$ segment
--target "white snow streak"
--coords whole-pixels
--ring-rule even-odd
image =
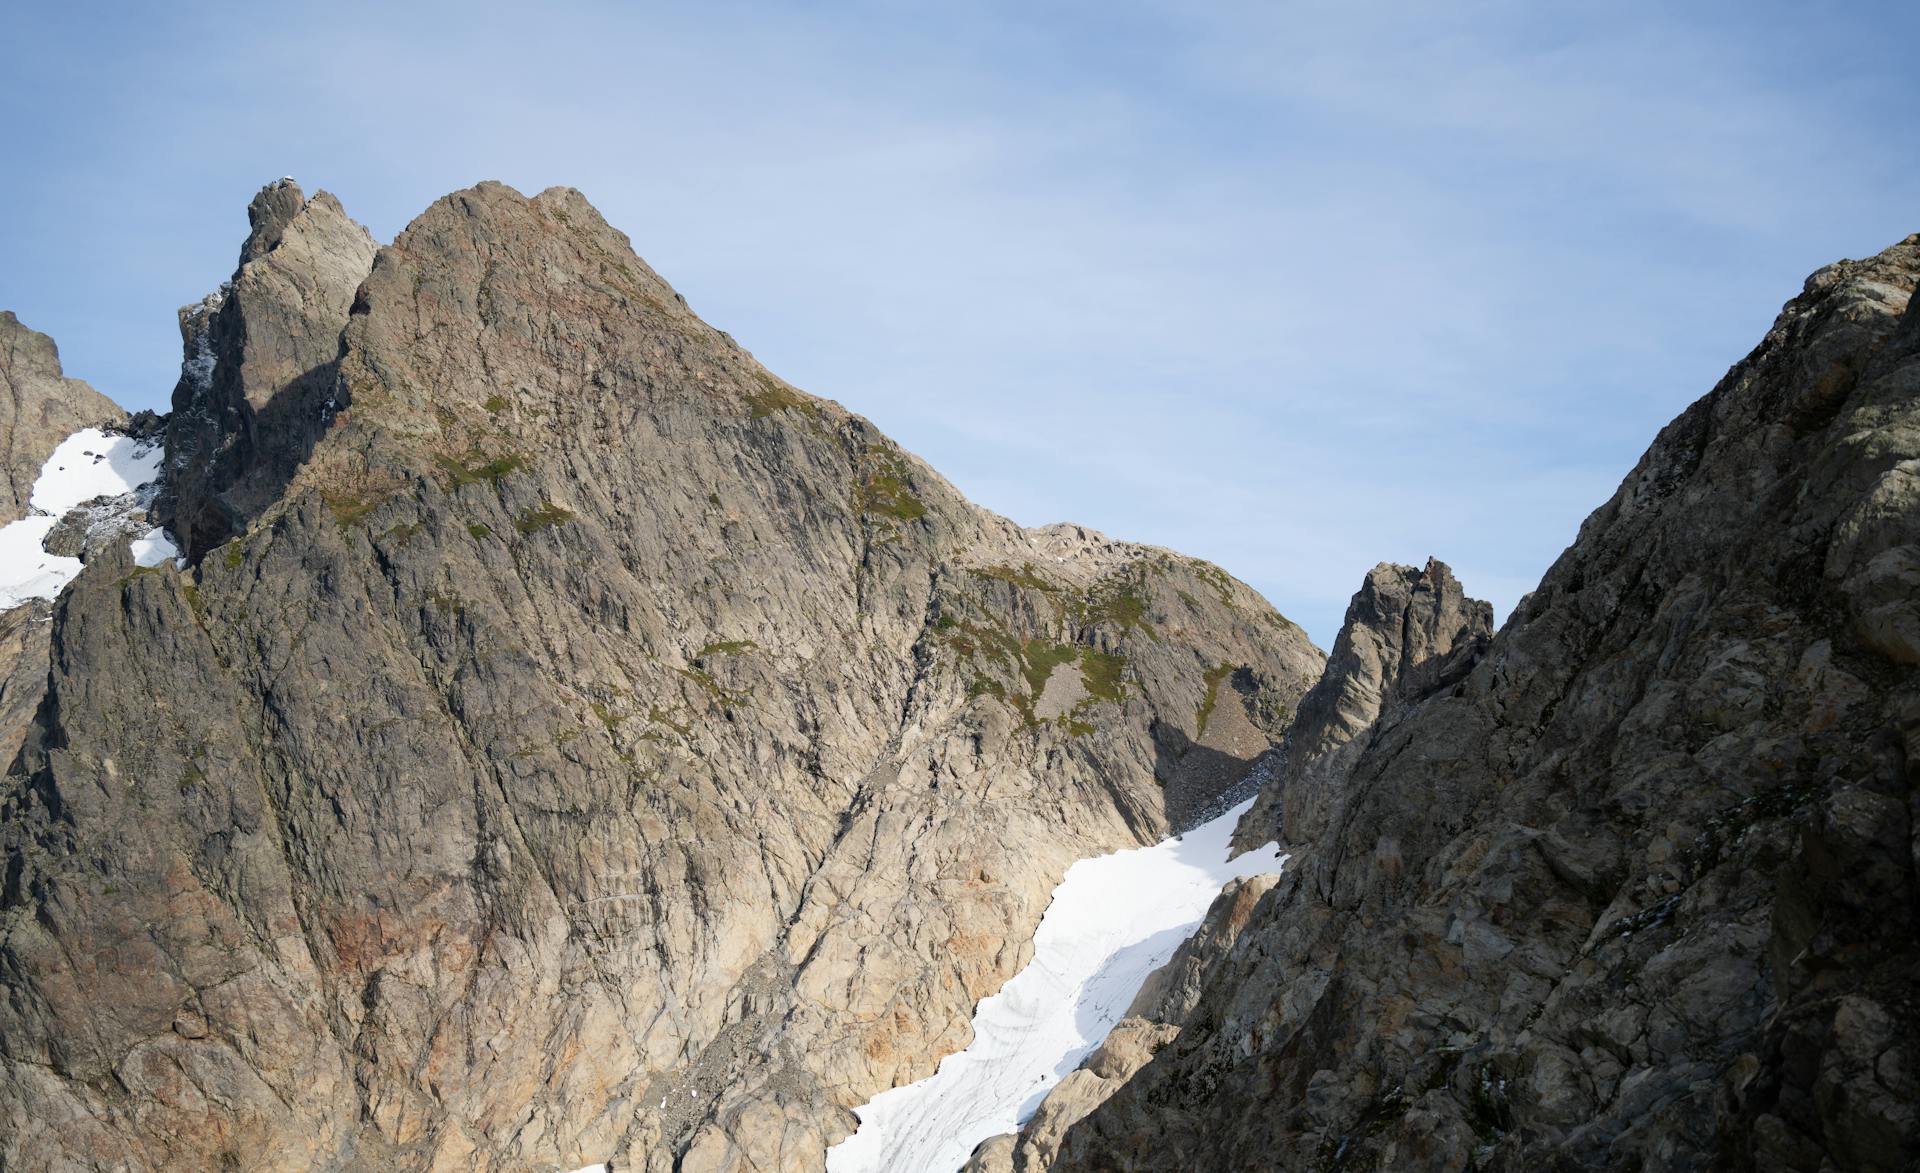
[[[98,497],[115,497],[132,492],[156,479],[164,452],[158,444],[144,445],[130,437],[88,427],[62,441],[42,467],[29,499],[30,515],[0,528],[0,611],[34,598],[53,599],[82,569],[80,559],[47,553],[42,545],[62,515],[74,507]],[[166,531],[156,528],[131,541],[130,549],[138,566],[155,566],[179,553]]]
[[[948,1056],[930,1078],[882,1093],[858,1111],[860,1129],[826,1154],[829,1173],[948,1173],[959,1168],[983,1139],[1014,1130],[1031,1116],[1047,1092],[1097,1047],[1151,974],[1191,934],[1222,887],[1232,878],[1279,871],[1286,858],[1265,847],[1228,861],[1229,837],[1251,799],[1178,838],[1075,863],[1057,888],[1035,936],[1033,960],[995,995],[980,1002],[973,1022],[974,1040],[965,1050]]]

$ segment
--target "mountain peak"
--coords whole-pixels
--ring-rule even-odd
[[[250,202],[247,212],[251,230],[242,248],[239,263],[243,266],[256,257],[277,247],[289,223],[305,208],[307,202],[301,187],[289,176],[262,186]]]

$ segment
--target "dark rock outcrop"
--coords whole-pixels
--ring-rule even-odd
[[[1491,605],[1468,597],[1446,564],[1430,559],[1424,569],[1385,563],[1374,567],[1352,599],[1322,677],[1301,701],[1281,751],[1278,770],[1235,831],[1235,851],[1246,851],[1276,840],[1288,844],[1311,844],[1325,831],[1346,777],[1376,735],[1414,705],[1440,689],[1461,681],[1487,647],[1493,630]]]
[[[219,290],[178,314],[186,353],[167,426],[167,489],[159,512],[192,560],[241,531],[275,500],[339,411],[336,365],[354,293],[371,268],[376,245],[364,228],[349,219],[335,198],[322,190],[309,201],[290,178],[264,187],[249,207],[250,232],[233,278]]]
[[[82,380],[64,377],[54,340],[24,326],[12,312],[0,311],[0,525],[16,520],[27,514],[31,491],[44,463],[61,441],[82,428],[116,426],[126,422],[126,412]]]
[[[1338,816],[1254,908],[1171,1042],[1060,1140],[1057,1168],[1900,1169],[1920,1150],[1920,821],[1920,316],[1907,309],[1920,269],[1920,236],[1876,256],[1816,272],[1755,351],[1663,433],[1466,676],[1375,737],[1348,774]]]
[[[359,236],[333,203],[268,189],[234,285],[190,332],[169,464],[193,565],[137,572],[114,550],[92,560],[52,611],[50,685],[0,797],[0,1166],[561,1169],[610,1158],[644,1170],[814,1169],[872,1093],[927,1074],[966,1039],[974,1004],[1019,969],[1052,887],[1072,859],[1154,839],[1239,776],[1225,767],[1167,777],[1168,745],[1210,745],[1244,771],[1281,733],[1322,656],[1254,592],[1206,564],[1067,526],[1027,531],[980,509],[857,416],[783,383],[695,315],[577,192],[482,185],[438,201],[365,266]],[[1225,720],[1237,740],[1215,744],[1200,726]]]

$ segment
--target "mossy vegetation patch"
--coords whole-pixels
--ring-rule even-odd
[[[550,502],[544,503],[523,513],[514,523],[516,531],[524,535],[569,521],[575,516],[572,512]]]
[[[1031,697],[1037,699],[1044,689],[1048,679],[1056,667],[1072,662],[1077,656],[1079,650],[1073,644],[1057,644],[1047,640],[1032,639],[1023,642],[1021,649],[1021,665],[1023,677],[1028,685]]]
[[[977,567],[967,573],[977,584],[940,597],[937,616],[928,624],[927,635],[935,645],[960,657],[968,674],[968,699],[990,695],[1018,713],[1024,728],[1057,725],[1075,738],[1097,729],[1089,715],[1099,704],[1124,702],[1129,692],[1125,677],[1129,658],[1121,652],[1102,649],[1082,626],[1088,601],[1073,596],[1070,588],[1050,580],[1030,565]],[[1055,624],[1042,623],[1042,634],[1032,635],[1007,624],[988,584],[1001,581],[1033,592],[1053,605]],[[1129,591],[1127,583],[1115,583],[1096,600],[1096,613],[1133,616],[1137,626],[1145,605],[1137,589]],[[1054,673],[1064,667],[1077,671],[1070,709],[1044,718],[1038,712]],[[1035,595],[1027,595],[1025,603],[1039,602]]]
[[[1095,700],[1118,702],[1124,699],[1127,690],[1122,678],[1127,661],[1124,655],[1103,652],[1087,647],[1080,650],[1080,664],[1084,685],[1090,697]]]
[[[754,385],[747,393],[750,418],[762,419],[783,411],[796,410],[810,417],[818,416],[818,405],[812,398],[782,383],[764,371],[754,371],[751,378]]]
[[[360,523],[379,506],[391,497],[391,493],[364,490],[344,489],[322,489],[320,495],[337,523],[344,528]]]
[[[1202,701],[1196,716],[1196,740],[1204,737],[1210,719],[1217,705],[1219,686],[1234,670],[1233,664],[1220,664],[1208,669],[1204,675],[1205,687]]]
[[[737,655],[758,649],[756,641],[748,640],[727,640],[710,642],[701,648],[696,658],[701,659],[717,655]]]
[[[1138,630],[1157,641],[1160,637],[1146,617],[1152,600],[1140,575],[1125,574],[1110,578],[1098,584],[1075,610],[1075,616],[1082,625],[1090,627],[1103,625],[1120,629],[1124,634]]]
[[[163,573],[167,569],[164,563],[160,565],[145,567],[137,567],[130,573],[118,579],[116,584],[123,587],[137,579]]]
[[[1048,593],[1060,593],[1063,588],[1042,575],[1030,561],[1017,568],[1003,565],[998,565],[969,569],[968,573],[979,578],[1005,582],[1013,585]]]
[[[665,726],[683,737],[690,736],[691,730],[689,725],[675,720],[673,713],[657,707],[649,707],[648,720],[654,723]]]
[[[739,707],[749,704],[753,698],[751,692],[735,692],[724,688],[710,672],[696,666],[690,666],[676,669],[679,674],[696,684],[716,703],[724,707]]]
[[[969,681],[967,693],[969,699],[990,695],[1003,702],[1007,702],[1008,698],[1005,686],[999,681],[990,677],[978,676]]]
[[[608,705],[598,700],[592,700],[590,704],[590,708],[610,734],[615,733],[619,724],[626,719],[624,715],[614,713]]]
[[[1020,663],[1022,656],[1022,643],[1003,629],[994,625],[944,617],[934,630],[947,646],[963,657],[981,656],[994,663],[1010,669]]]
[[[899,523],[910,523],[924,518],[927,512],[924,501],[912,491],[911,471],[905,460],[895,451],[882,448],[869,448],[862,462],[861,478],[856,488],[855,501],[860,514],[870,517],[883,517]]]
[[[1222,569],[1216,565],[1195,559],[1189,559],[1186,564],[1190,571],[1216,593],[1222,603],[1230,608],[1234,607],[1234,580]]]
[[[525,459],[516,453],[487,457],[482,454],[470,453],[463,457],[440,455],[434,461],[446,477],[448,489],[465,485],[485,483],[498,487],[500,481],[508,475],[525,467]]]

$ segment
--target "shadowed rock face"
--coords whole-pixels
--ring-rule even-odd
[[[1281,768],[1236,829],[1235,850],[1247,851],[1274,840],[1302,846],[1315,842],[1325,831],[1348,774],[1378,730],[1388,727],[1410,706],[1465,677],[1492,638],[1491,604],[1468,598],[1446,564],[1430,559],[1424,569],[1383,563],[1373,568],[1352,600],[1323,675],[1302,700],[1281,752]]]
[[[168,489],[160,510],[188,556],[195,559],[238,532],[278,499],[285,485],[330,425],[335,411],[336,367],[353,294],[372,266],[376,245],[364,228],[349,219],[334,196],[322,191],[309,201],[291,179],[264,187],[249,207],[250,232],[233,279],[204,300],[179,311],[185,358],[168,425]]]
[[[0,311],[0,526],[25,516],[35,480],[56,446],[73,433],[87,427],[120,425],[126,421],[126,412],[83,381],[64,377],[54,340],[23,325],[12,312]]]
[[[231,289],[191,322],[168,462],[194,565],[135,573],[122,552],[96,557],[53,609],[47,690],[0,798],[0,1165],[40,1167],[566,1168],[610,1158],[644,1170],[817,1169],[859,1104],[965,1044],[973,1006],[1019,968],[1050,891],[1072,859],[1160,838],[1276,742],[1322,656],[1252,591],[1208,565],[1065,525],[1027,531],[980,509],[860,418],[784,384],[696,316],[577,192],[481,185],[439,201],[375,256],[329,198],[269,187]],[[1155,772],[1193,744],[1211,748],[1206,770]]]
[[[1920,317],[1906,309],[1920,271],[1920,236],[1876,256],[1816,272],[1756,350],[1660,436],[1465,678],[1374,735],[1347,774],[1338,812],[1210,964],[1180,1030],[1123,1087],[1046,1145],[1063,1169],[1211,1168],[1616,1169],[1653,1168],[1894,1169],[1920,1150],[1920,1037],[1916,803],[1920,734]]]

